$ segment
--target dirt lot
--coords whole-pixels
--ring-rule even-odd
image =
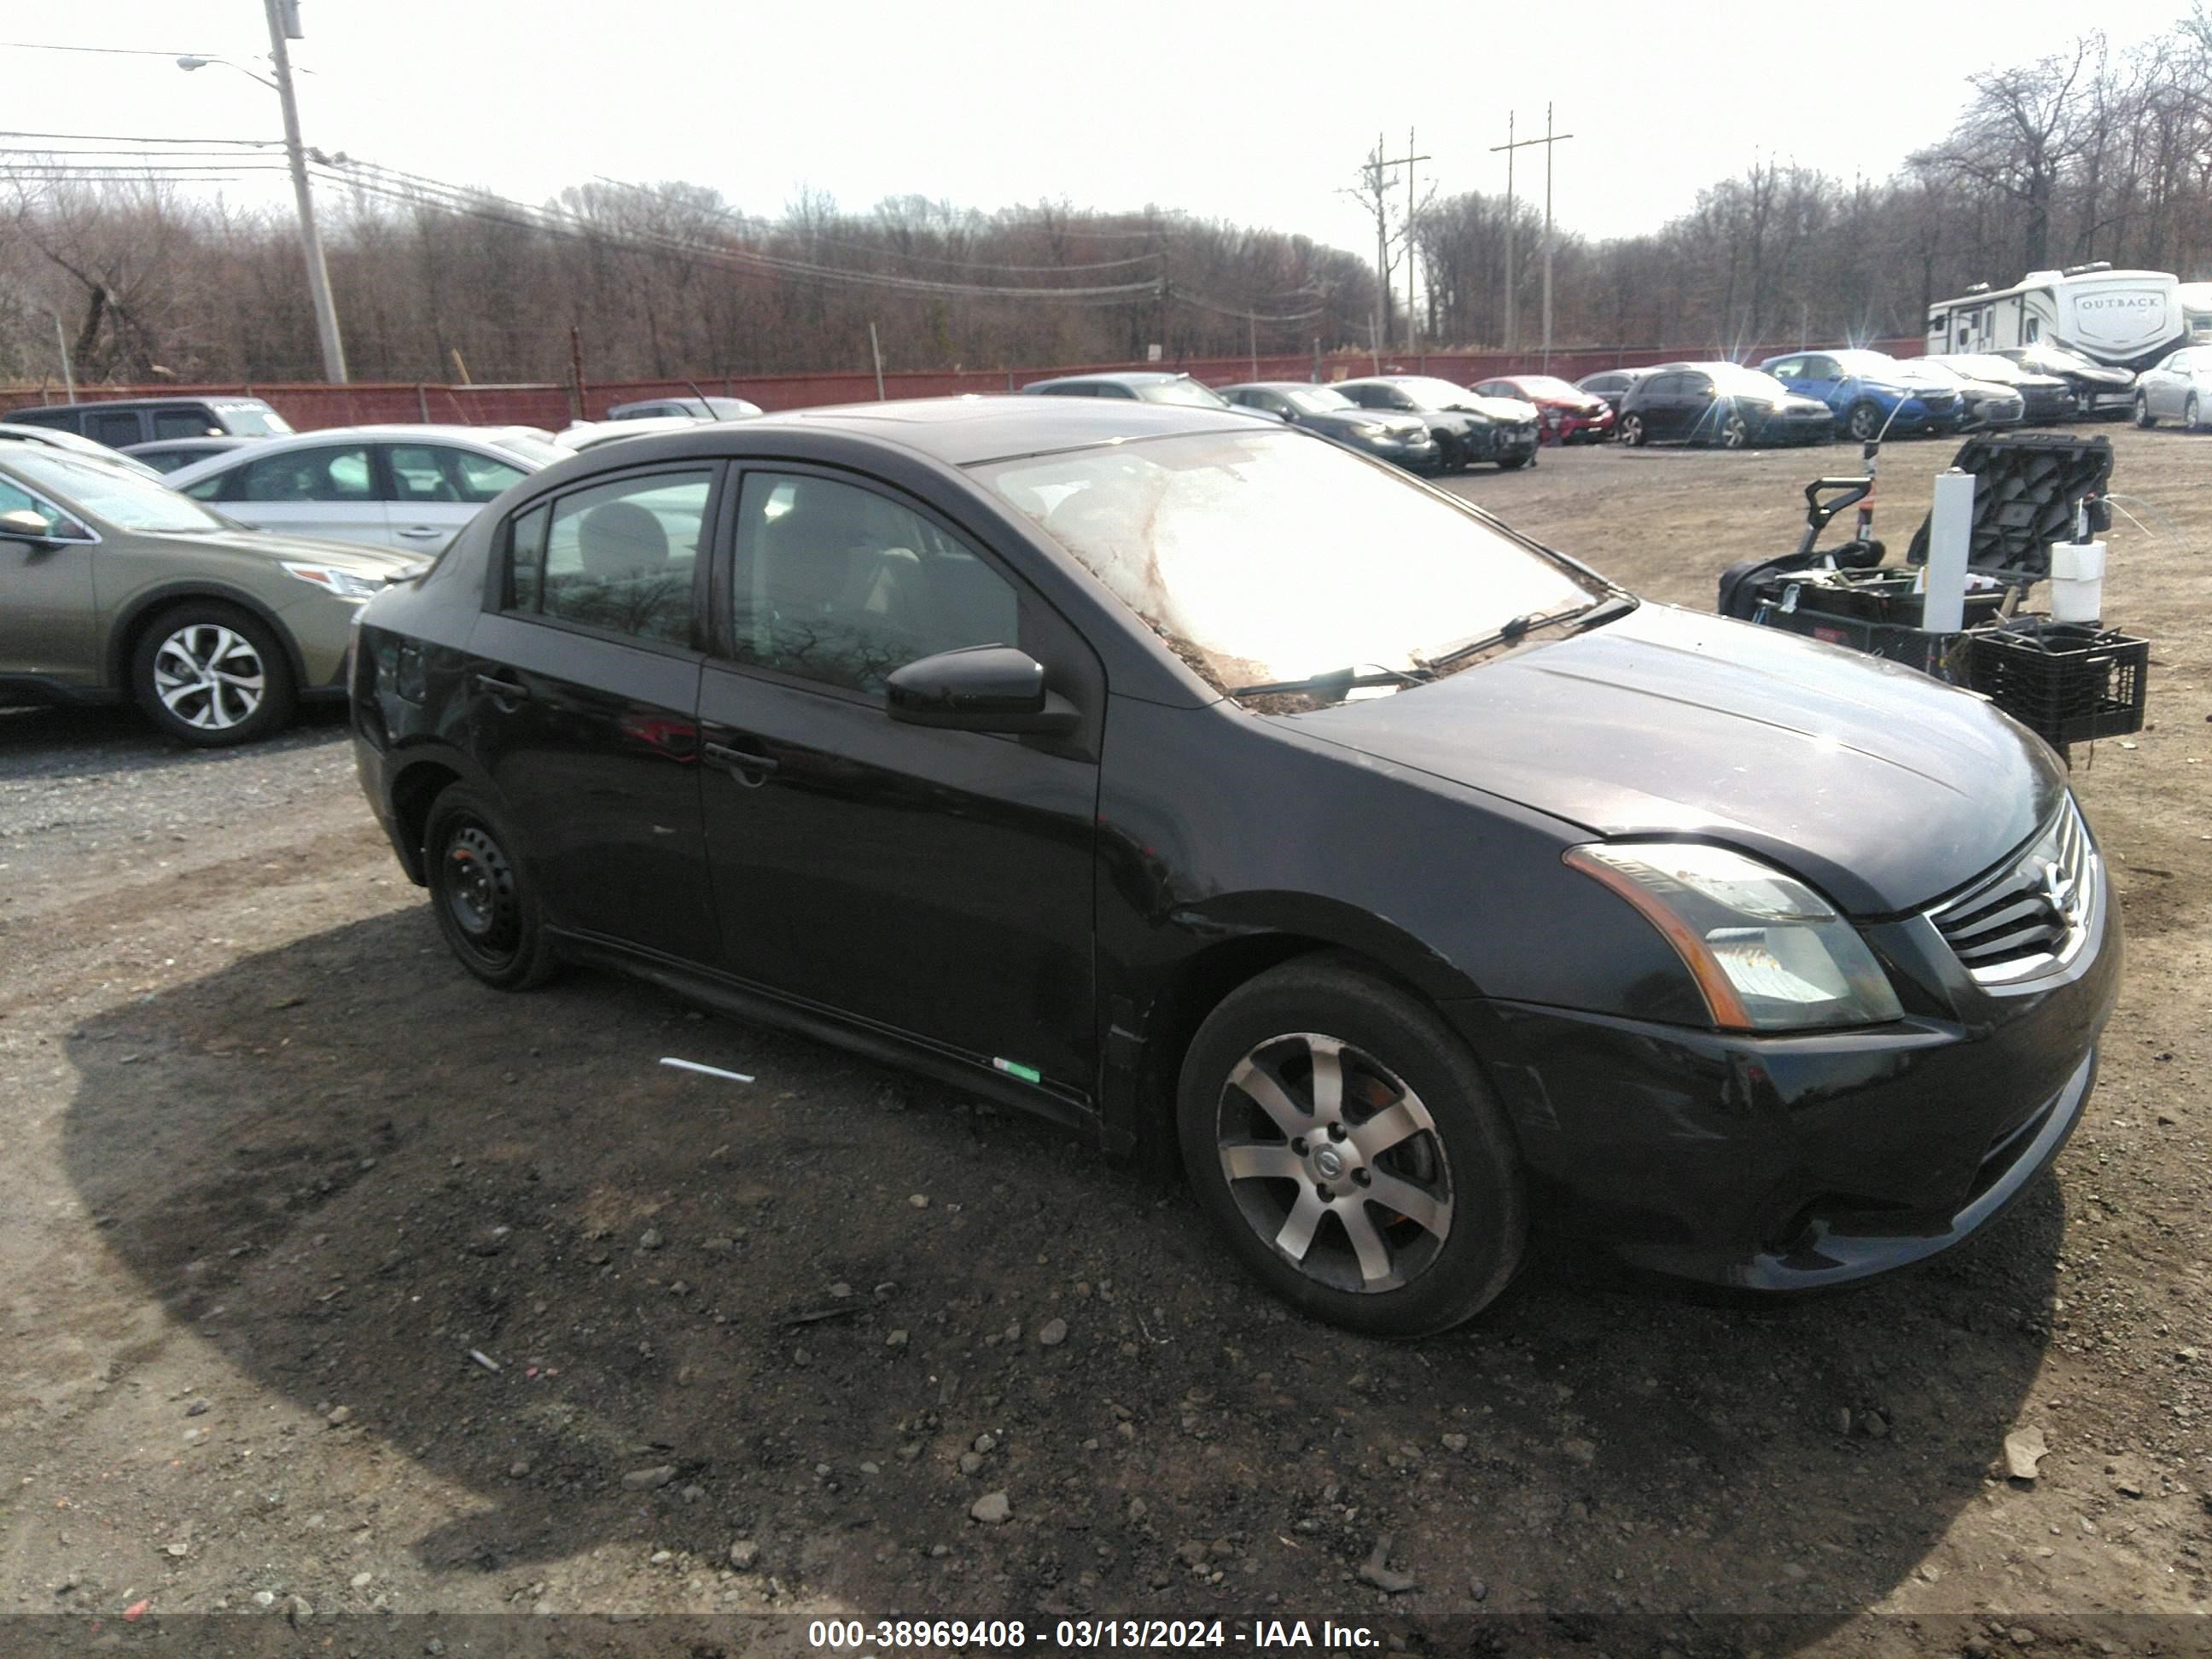
[[[476,1650],[561,1628],[571,1651],[687,1642],[695,1653],[800,1641],[793,1626],[467,1620],[484,1613],[1355,1617],[1428,1651],[1724,1652],[1754,1644],[1726,1614],[1793,1615],[1757,1640],[1821,1651],[2202,1651],[2212,1620],[2090,1624],[2081,1619],[2212,1611],[2212,1290],[2206,1261],[2212,1021],[2212,445],[2112,428],[2130,524],[2116,531],[2108,618],[2153,635],[2152,729],[2075,755],[2077,785],[2118,875],[2131,966],[2090,1114],[2049,1181],[1986,1236],[1920,1273],[1821,1304],[1753,1312],[1533,1271],[1476,1326],[1418,1346],[1369,1344],[1291,1319],[1246,1286],[1181,1195],[1102,1164],[1054,1131],[801,1041],[698,1016],[651,988],[582,972],[523,999],[482,991],[451,962],[358,799],[340,721],[326,714],[274,747],[215,758],[171,750],[125,716],[0,715],[0,1612],[100,1614],[103,1641],[174,1630],[173,1652],[216,1642],[189,1614],[237,1613],[221,1641],[279,1650]],[[1808,455],[1570,451],[1520,476],[1473,475],[1468,493],[1650,596],[1705,607],[1723,564],[1792,540],[1805,477],[1850,465],[1842,447]],[[1885,533],[1901,544],[1951,447],[1918,443],[1885,456]],[[2050,1447],[2033,1484],[2005,1479],[2002,1443],[2027,1427]],[[1358,1574],[1383,1536],[1412,1589],[1390,1595]],[[90,1626],[15,1622],[0,1643],[91,1641]],[[659,1068],[669,1054],[758,1074],[750,1088]],[[982,1525],[969,1507],[1000,1492],[1012,1518]]]

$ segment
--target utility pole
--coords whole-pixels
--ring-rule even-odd
[[[1545,193],[1546,200],[1543,281],[1543,349],[1545,369],[1547,373],[1552,346],[1553,305],[1553,146],[1575,136],[1553,132],[1553,106],[1547,102],[1546,134],[1544,138],[1515,142],[1513,113],[1510,112],[1508,143],[1492,148],[1492,154],[1503,149],[1508,155],[1509,177],[1507,204],[1506,349],[1518,349],[1518,341],[1515,321],[1515,271],[1513,266],[1514,225],[1513,152],[1520,148],[1540,145],[1545,149],[1546,167]]]
[[[271,44],[271,58],[282,109],[288,157],[297,204],[311,294],[326,381],[344,385],[349,379],[323,248],[315,220],[289,56],[287,21],[296,31],[296,0],[263,0]]]
[[[1416,325],[1414,307],[1414,228],[1416,214],[1415,194],[1415,163],[1432,157],[1416,154],[1413,127],[1409,126],[1407,155],[1404,160],[1407,168],[1407,212],[1406,231],[1407,297],[1407,349],[1409,356],[1416,351]]]
[[[1388,218],[1385,176],[1388,170],[1401,165],[1409,167],[1409,213],[1406,230],[1408,264],[1408,346],[1411,349],[1412,255],[1412,165],[1431,157],[1414,155],[1410,128],[1407,156],[1398,158],[1386,158],[1384,136],[1378,131],[1377,143],[1369,160],[1361,167],[1368,185],[1365,191],[1346,190],[1372,207],[1376,218],[1377,241],[1376,302],[1372,323],[1371,346],[1379,371],[1379,353],[1384,333],[1383,324],[1388,298],[1387,252]]]

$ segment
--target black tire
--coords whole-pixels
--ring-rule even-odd
[[[1312,1316],[1367,1335],[1403,1339],[1434,1334],[1472,1317],[1502,1293],[1521,1263],[1526,1243],[1526,1204],[1517,1146],[1471,1054],[1434,1012],[1341,959],[1314,956],[1273,969],[1231,994],[1202,1024],[1184,1060],[1177,1095],[1178,1136],[1187,1172],[1200,1201],[1239,1259],[1271,1291]],[[1338,1079],[1332,1120],[1328,1085],[1314,1085],[1333,1064]],[[1252,1172],[1232,1176],[1224,1164],[1234,1158]]]
[[[525,990],[542,983],[557,969],[558,960],[544,929],[542,906],[513,850],[514,843],[488,801],[466,784],[453,784],[435,798],[425,823],[425,866],[434,915],[448,945],[466,969],[486,984],[502,990]]]
[[[2132,416],[2134,424],[2140,428],[2147,430],[2155,428],[2158,420],[2151,414],[2145,397],[2140,392],[2135,397]]]
[[[1644,419],[1639,414],[1631,413],[1621,416],[1618,426],[1619,441],[1628,447],[1644,447],[1649,442],[1647,431]]]
[[[296,687],[289,658],[273,629],[241,608],[214,600],[191,600],[165,610],[147,624],[131,652],[131,684],[135,701],[156,726],[181,742],[202,748],[229,747],[262,740],[289,723],[296,703]]]
[[[1878,405],[1869,401],[1863,401],[1851,406],[1845,416],[1844,428],[1847,434],[1855,441],[1863,442],[1874,440],[1880,435],[1886,423],[1882,411]]]
[[[1500,457],[1497,464],[1501,471],[1516,470],[1534,461],[1534,456],[1514,456]]]

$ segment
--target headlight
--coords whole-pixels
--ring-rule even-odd
[[[1891,984],[1854,927],[1802,883],[1748,856],[1701,843],[1651,843],[1573,847],[1564,855],[1565,863],[1601,882],[1633,905],[1668,939],[1696,980],[1717,1028],[1749,1030],[1791,1030],[1879,1023],[1899,1018],[1902,1011]]]
[[[1379,423],[1364,422],[1353,425],[1350,429],[1352,435],[1370,440],[1381,438],[1391,435],[1391,428]]]
[[[381,592],[386,584],[383,580],[318,564],[283,562],[281,568],[290,576],[317,586],[339,598],[350,600],[365,600]]]

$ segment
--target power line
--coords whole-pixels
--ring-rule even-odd
[[[137,48],[121,48],[45,42],[0,41],[0,49],[37,50],[62,52],[154,57],[173,59],[193,54]]]

